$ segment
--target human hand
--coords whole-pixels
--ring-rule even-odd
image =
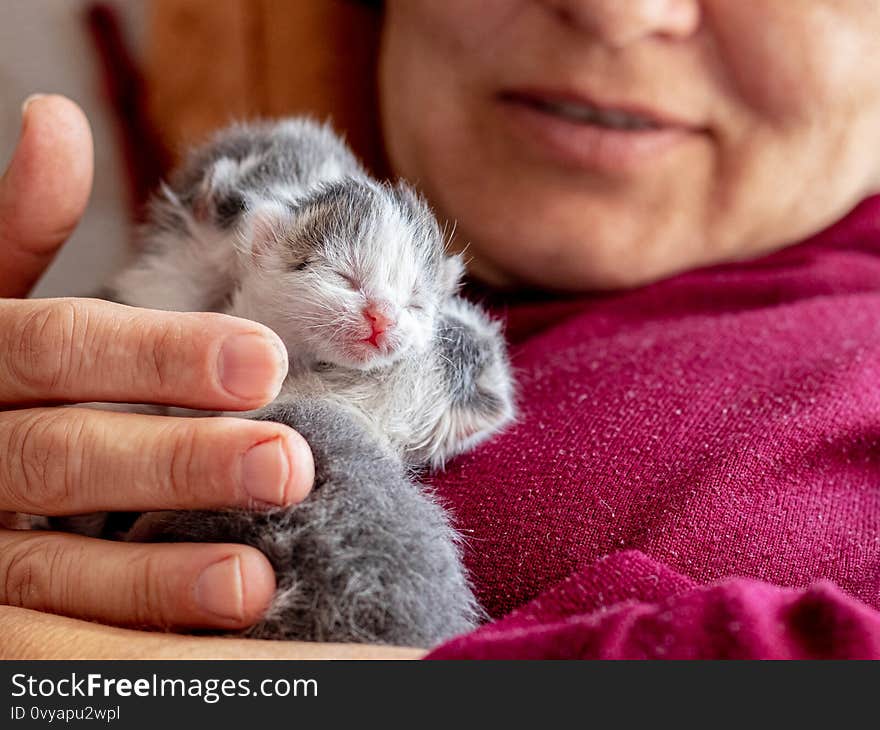
[[[420,659],[428,652],[420,648],[371,644],[329,644],[305,641],[268,641],[201,636],[184,636],[153,631],[135,631],[92,623],[9,606],[0,606],[0,660],[23,659],[333,659]]]
[[[94,401],[157,403],[220,411],[252,410],[275,397],[286,372],[286,351],[276,334],[258,324],[221,315],[154,312],[88,299],[22,300],[24,296],[83,214],[92,180],[92,141],[88,124],[79,107],[63,97],[43,96],[26,105],[21,138],[10,166],[0,182],[0,297],[0,350],[0,510],[45,515],[67,515],[100,511],[136,511],[292,504],[306,496],[314,476],[310,450],[300,435],[280,424],[228,418],[181,419],[59,407],[55,404]],[[111,623],[136,626],[241,628],[257,620],[275,591],[274,574],[266,558],[255,549],[237,545],[143,545],[107,542],[68,534],[0,529],[0,603]]]
[[[0,607],[0,660],[58,660],[81,659],[106,660],[133,659],[292,659],[307,660],[340,659],[420,659],[427,653],[425,649],[382,645],[255,640],[220,637],[201,637],[123,629],[7,606]]]

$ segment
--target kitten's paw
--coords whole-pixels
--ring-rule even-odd
[[[438,327],[437,337],[441,361],[450,394],[450,406],[436,425],[426,459],[435,468],[441,467],[450,458],[470,450],[508,425],[515,416],[513,377],[500,324],[492,320],[479,307],[455,296],[445,304]]]

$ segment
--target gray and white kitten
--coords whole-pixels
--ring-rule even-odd
[[[103,293],[108,298],[135,306],[180,311],[218,311],[259,321],[273,329],[287,345],[290,368],[282,395],[337,397],[355,406],[410,464],[438,466],[503,427],[512,418],[512,383],[500,328],[479,308],[456,295],[463,267],[460,257],[445,254],[443,235],[427,205],[407,185],[388,186],[370,178],[341,140],[327,127],[299,117],[281,122],[233,126],[196,151],[153,202],[141,257],[115,278]]]
[[[127,536],[136,540],[244,542],[263,550],[277,571],[278,590],[268,615],[246,634],[263,638],[374,642],[429,646],[472,627],[480,615],[460,561],[459,539],[446,514],[427,489],[414,479],[414,468],[439,465],[497,432],[514,416],[512,379],[500,329],[481,309],[456,295],[463,267],[458,257],[446,255],[442,233],[424,201],[405,185],[383,185],[370,178],[332,130],[303,118],[235,127],[222,132],[193,155],[153,203],[142,256],[108,286],[107,297],[130,305],[184,311],[217,311],[261,321],[280,335],[288,349],[290,370],[277,401],[247,417],[282,422],[300,431],[311,445],[316,463],[316,488],[300,506],[273,511],[171,512],[141,515]]]

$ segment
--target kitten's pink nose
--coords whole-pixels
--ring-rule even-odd
[[[374,346],[378,348],[385,337],[385,333],[396,325],[393,317],[389,315],[388,308],[379,303],[370,302],[363,310],[363,314],[366,320],[370,323],[372,330],[371,336],[365,339]]]

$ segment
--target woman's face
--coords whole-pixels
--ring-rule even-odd
[[[880,189],[880,2],[876,0],[415,0],[386,0],[380,73],[384,134],[392,168],[421,187],[441,215],[457,223],[457,243],[469,246],[475,273],[491,282],[577,290],[636,285],[689,268],[756,255],[798,240],[840,217],[861,198]]]

